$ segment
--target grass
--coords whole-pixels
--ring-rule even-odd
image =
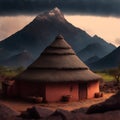
[[[99,73],[101,72],[97,73],[98,74],[101,76],[102,76],[102,77],[105,82],[109,82],[114,80],[114,77],[111,75],[107,73]]]
[[[14,77],[19,74],[23,71],[24,71],[24,68],[22,67],[14,68],[13,66],[13,68],[2,66],[0,66],[0,75],[3,76],[11,78]]]
[[[26,70],[22,67],[17,67],[19,68],[12,67],[14,68],[4,66],[0,66],[0,80],[1,78],[0,83],[0,90],[2,88],[2,84],[1,81],[5,79],[11,80],[9,79],[11,79],[22,72],[22,71]]]
[[[2,76],[10,77],[11,78],[17,75],[18,73],[14,71],[6,71],[0,74],[4,75]]]

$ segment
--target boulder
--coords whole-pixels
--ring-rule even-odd
[[[88,114],[97,113],[103,113],[109,111],[120,110],[120,91],[114,95],[105,101],[105,102],[93,105],[89,108],[88,108],[87,112]]]
[[[22,112],[22,115],[21,113],[20,117],[28,119],[35,119],[46,118],[52,114],[54,112],[51,110],[40,107],[35,106],[31,108],[28,108],[26,111]]]
[[[62,120],[74,120],[74,116],[73,116],[72,112],[70,112],[66,110],[61,109],[57,109],[51,116],[59,116],[60,119],[60,116]]]
[[[15,117],[19,115],[19,113],[14,110],[3,104],[0,104],[0,120],[11,120]]]
[[[111,111],[103,113],[91,114],[87,115],[89,114],[78,113],[75,113],[74,115],[74,119],[77,120],[119,120],[120,116],[120,111]]]

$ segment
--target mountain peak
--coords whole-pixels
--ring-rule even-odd
[[[59,8],[55,7],[55,8],[49,11],[42,12],[34,19],[41,20],[49,19],[53,18],[57,18],[61,21],[64,21],[65,19],[63,14]]]
[[[50,10],[51,11],[47,13],[51,16],[57,16],[58,18],[58,16],[62,18],[64,18],[64,16],[60,9],[56,7],[54,9]]]
[[[95,35],[94,34],[93,38],[101,38],[99,36]]]
[[[27,57],[33,58],[32,57],[32,56],[27,50],[23,50],[22,52],[15,56]]]
[[[49,12],[50,13],[55,13],[62,14],[61,10],[57,7],[56,7]]]

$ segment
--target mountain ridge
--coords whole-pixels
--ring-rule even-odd
[[[120,55],[119,57],[120,53],[120,46],[117,48],[109,54],[104,57],[96,62],[93,63],[89,65],[90,68],[94,70],[102,70],[115,68],[120,66]]]
[[[33,59],[31,53],[30,55],[28,51],[24,51],[16,55],[10,57],[6,60],[2,61],[2,64],[6,66],[19,67],[19,66],[26,67],[33,61]]]
[[[88,45],[83,49],[76,54],[80,57],[81,57],[82,60],[85,61],[90,58],[94,56],[99,56],[97,57],[101,58],[105,56],[110,53],[111,50],[112,52],[112,49],[110,50],[106,48],[106,45],[105,45],[101,43],[101,44],[97,42],[93,42],[95,43],[92,43]]]
[[[55,9],[46,12],[46,11],[41,13],[31,22],[22,29],[10,36],[4,40],[0,42],[0,49],[2,49],[6,51],[6,52],[2,58],[5,59],[6,59],[11,56],[18,54],[23,51],[26,50],[31,54],[32,54],[34,61],[41,53],[54,39],[56,35],[61,34],[62,34],[67,41],[72,47],[75,51],[77,53],[88,45],[95,42],[95,40],[83,30],[74,26],[65,19],[63,13],[57,8],[53,8]],[[98,42],[101,43],[101,41],[106,44],[106,48],[109,48],[109,44],[104,41],[100,39]],[[4,52],[3,50],[0,54],[1,56]],[[111,49],[115,49],[115,47]],[[111,52],[111,50],[108,51]]]

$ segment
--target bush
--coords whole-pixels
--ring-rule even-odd
[[[100,77],[101,75],[104,81],[105,82],[109,82],[114,80],[114,77],[108,73],[103,72],[99,72],[97,73],[98,75],[99,73]]]
[[[4,79],[4,77],[7,78],[5,77],[10,78],[14,77],[19,74],[26,69],[22,68],[24,67],[13,68],[2,66],[0,66],[0,77],[1,75]]]

